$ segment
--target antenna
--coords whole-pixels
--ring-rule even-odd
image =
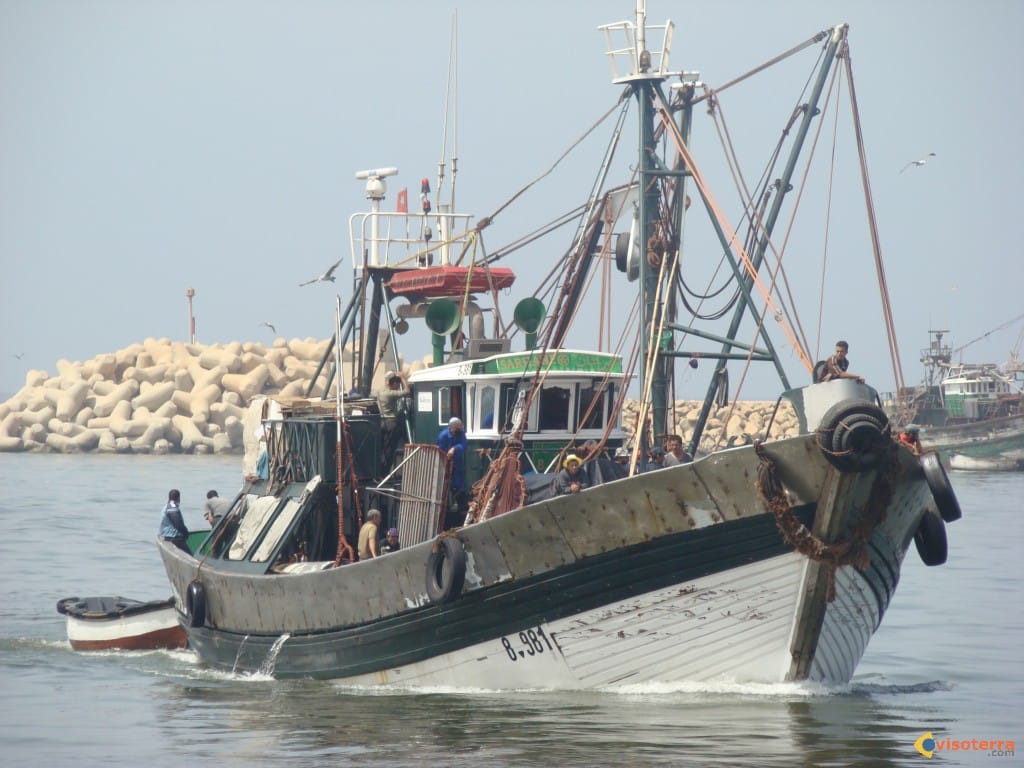
[[[455,184],[457,173],[457,105],[458,96],[457,75],[458,64],[457,59],[457,10],[452,16],[449,51],[449,56],[442,126],[441,156],[438,163],[436,191],[439,214],[445,212],[445,206],[441,203],[446,170],[449,113],[452,119],[452,137],[451,181],[448,211],[455,211]],[[443,217],[439,217],[438,224],[440,228],[444,228]],[[442,241],[447,240],[446,236],[442,233]],[[453,104],[449,106],[449,99]]]
[[[396,175],[399,171],[397,167],[386,167],[376,169],[357,171],[355,175],[355,179],[367,179],[365,189],[367,199],[371,200],[371,243],[370,266],[380,266],[379,255],[379,224],[380,202],[384,199],[387,187],[383,179],[386,177]]]
[[[386,168],[375,169],[356,172],[355,177],[357,179],[384,178],[384,177],[396,175],[400,170],[396,167],[384,167]]]

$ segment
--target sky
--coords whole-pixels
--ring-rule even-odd
[[[518,190],[541,175],[614,104],[622,89],[613,84],[599,25],[633,18],[629,0],[409,1],[342,2],[312,1],[0,0],[0,396],[17,392],[31,368],[56,373],[57,360],[83,361],[150,338],[188,339],[186,288],[192,288],[199,342],[274,341],[267,320],[282,338],[327,338],[333,330],[335,297],[350,285],[349,216],[367,205],[357,170],[395,165],[384,207],[393,210],[396,191],[407,186],[413,209],[421,177],[436,179],[438,160],[458,154],[457,207],[479,218],[496,212]],[[836,23],[849,23],[851,55],[884,262],[905,380],[911,385],[923,377],[918,355],[933,328],[947,329],[954,348],[982,336],[962,353],[966,361],[1004,362],[1021,337],[1022,323],[988,333],[1024,311],[1018,220],[1024,122],[1019,76],[1024,57],[1009,35],[1024,23],[1024,2],[995,0],[969,4],[944,0],[679,2],[648,1],[649,23],[675,22],[671,69],[697,70],[711,87],[725,82]],[[865,237],[861,189],[835,193],[832,203],[853,203],[853,214],[832,213],[827,250],[823,246],[823,186],[809,190],[808,240],[793,239],[783,263],[803,295],[800,318],[816,357],[827,355],[837,337],[849,340],[851,367],[882,391],[894,387],[870,246]],[[609,135],[603,125],[558,170],[501,213],[484,235],[487,249],[496,249],[582,202],[590,188]],[[814,52],[792,68],[789,86],[739,86],[721,97],[746,175],[755,179],[814,62]],[[521,276],[504,305],[507,313],[568,246],[571,231],[561,241],[524,249],[504,262]],[[695,125],[693,150],[721,153],[713,125]],[[778,386],[760,374],[750,380],[744,399],[775,399]],[[571,346],[587,347],[597,310],[586,306]],[[344,280],[298,287],[342,257]],[[457,81],[448,79],[453,20],[457,13]],[[635,286],[619,280],[614,296],[618,312]],[[705,387],[685,381],[678,397],[701,398]],[[784,361],[794,381],[804,378],[791,353]],[[714,257],[715,246],[694,235],[696,249]],[[818,152],[833,153],[830,122]],[[630,120],[623,143],[635,147],[635,123]],[[848,141],[839,154],[848,167],[853,155]],[[932,153],[927,163],[904,170],[907,163]],[[824,254],[834,275],[821,279]],[[429,354],[427,343],[408,356]]]

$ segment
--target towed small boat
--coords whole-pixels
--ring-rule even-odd
[[[67,635],[72,648],[77,651],[174,649],[187,647],[187,635],[179,623],[173,599],[143,602],[119,596],[69,597],[57,602],[57,611],[66,617]]]
[[[975,457],[960,453],[951,453],[948,458],[950,469],[968,471],[1019,471],[1024,470],[1024,460],[1017,459],[1009,456],[999,455],[987,457]]]

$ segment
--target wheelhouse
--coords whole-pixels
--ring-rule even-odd
[[[414,422],[413,427],[414,442],[431,444],[453,416],[463,420],[471,447],[481,449],[478,457],[486,458],[491,449],[500,449],[502,440],[524,416],[523,441],[526,455],[534,470],[543,471],[566,445],[594,440],[613,448],[621,445],[626,436],[618,421],[616,404],[621,395],[624,379],[620,357],[611,354],[563,350],[551,353],[535,351],[501,354],[481,359],[439,366],[414,373],[410,380],[413,391]],[[485,462],[468,462],[469,479],[474,482],[486,466]],[[528,396],[536,376],[542,381],[532,401]]]

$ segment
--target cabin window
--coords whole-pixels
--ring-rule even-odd
[[[503,415],[500,430],[504,432],[510,432],[514,427],[519,414],[518,410],[522,408],[530,391],[532,385],[528,382],[522,382],[517,385],[503,384],[501,389],[502,399],[502,406],[501,411]],[[536,432],[538,419],[538,401],[536,397],[531,405],[524,428],[525,432]]]
[[[572,403],[572,390],[567,387],[550,386],[542,389],[540,395],[540,413],[539,430],[544,431],[565,431],[569,430],[570,407]]]
[[[579,391],[577,413],[577,419],[578,429],[603,429],[605,425],[606,413],[606,392],[610,394],[612,390],[610,386],[602,388],[598,382],[587,385],[581,385]]]
[[[465,424],[466,416],[463,401],[463,392],[462,387],[451,387],[445,386],[438,389],[439,408],[438,411],[439,425],[447,426],[449,421],[453,416],[460,418]]]
[[[496,386],[492,385],[483,385],[478,389],[479,395],[478,400],[479,406],[477,428],[482,431],[496,431],[496,412],[497,390]]]

